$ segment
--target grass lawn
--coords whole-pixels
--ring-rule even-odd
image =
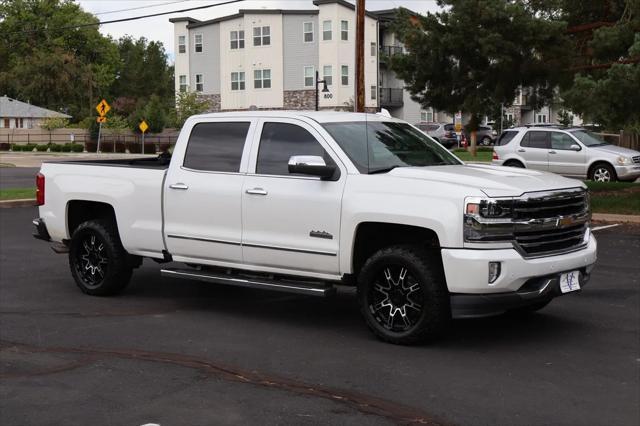
[[[463,150],[455,151],[451,152],[463,161],[491,162],[492,158],[492,151],[477,151],[477,157],[473,157],[469,151]]]
[[[586,183],[590,190],[591,194],[591,204],[593,213],[608,213],[619,214],[640,215],[640,184],[634,183],[617,182],[607,183],[587,181]]]
[[[4,189],[0,190],[0,200],[4,200],[27,199],[35,199],[35,188],[12,188],[8,189]]]

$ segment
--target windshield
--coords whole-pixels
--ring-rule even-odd
[[[376,121],[370,122],[360,121],[356,122],[345,122],[327,123],[323,125],[349,157],[361,173],[375,173],[388,171],[396,167],[417,166],[457,165],[462,163],[453,155],[439,144],[422,132],[405,123]]]
[[[583,144],[588,147],[602,145],[607,145],[608,143],[598,135],[589,131],[583,130],[572,131],[572,135],[576,137]]]

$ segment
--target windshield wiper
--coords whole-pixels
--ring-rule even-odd
[[[389,167],[377,169],[368,172],[370,174],[386,173],[398,167],[402,167],[399,165],[395,165]]]

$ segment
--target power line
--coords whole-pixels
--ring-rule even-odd
[[[52,31],[81,28],[86,27],[99,26],[107,24],[124,22],[148,18],[166,15],[210,8],[240,2],[245,0],[230,0],[214,4],[189,8],[178,10],[163,12],[127,18],[116,19],[94,23],[83,24],[52,28],[43,28],[27,30],[16,31],[12,33],[30,33],[42,31]]]
[[[152,8],[168,5],[177,3],[181,3],[187,1],[193,1],[191,0],[179,0],[175,1],[171,1],[152,5],[148,5],[129,8],[104,12],[94,13],[95,16],[102,15],[111,14],[121,12],[131,11],[143,9]]]

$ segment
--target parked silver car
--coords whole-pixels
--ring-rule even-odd
[[[529,126],[510,129],[503,132],[495,144],[492,164],[528,168],[547,171],[578,178],[588,178],[595,181],[605,182],[618,180],[625,181],[633,181],[640,177],[640,152],[609,144],[597,135],[583,128],[569,128],[542,126]]]
[[[419,129],[434,139],[446,148],[450,148],[458,145],[458,142],[456,134],[454,130],[454,125],[445,123],[421,122],[414,125]]]

